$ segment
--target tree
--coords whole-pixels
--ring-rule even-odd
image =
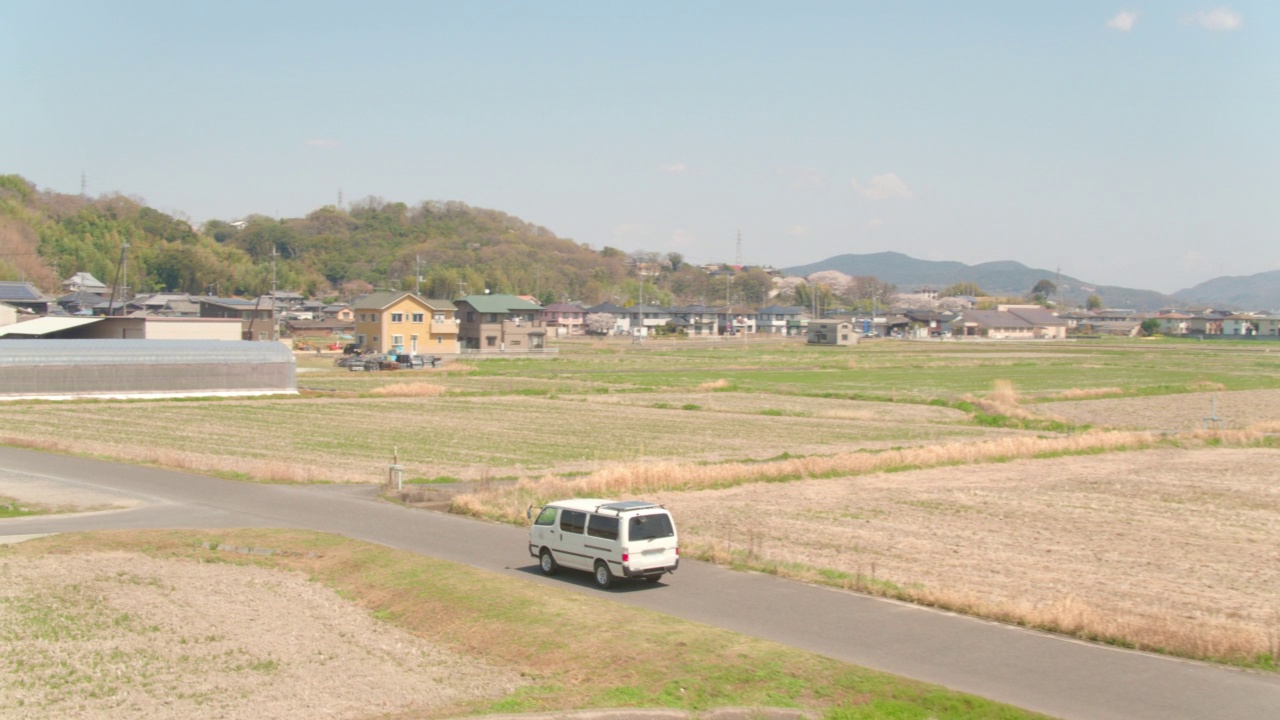
[[[1143,320],[1140,326],[1145,335],[1150,336],[1155,335],[1160,328],[1160,321],[1154,318],[1148,318]]]
[[[602,334],[606,335],[613,331],[616,321],[614,315],[610,313],[592,313],[587,315],[585,319],[588,332],[594,334]]]
[[[669,252],[666,257],[667,260],[673,272],[679,271],[684,262],[683,254],[676,252]]]
[[[979,297],[986,296],[987,293],[975,282],[966,281],[952,284],[942,289],[939,293],[939,297],[958,297],[962,296],[973,297]]]
[[[767,273],[757,267],[739,274],[733,279],[735,293],[743,303],[750,305],[763,305],[768,299],[773,286],[772,279]]]
[[[1102,298],[1096,294],[1090,294],[1086,301],[1086,307],[1088,310],[1095,311],[1102,308]]]
[[[1050,296],[1057,291],[1057,285],[1045,278],[1044,281],[1039,281],[1032,289],[1032,299],[1042,305],[1046,304]]]

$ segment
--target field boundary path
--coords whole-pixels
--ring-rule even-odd
[[[688,561],[668,583],[623,584],[607,596],[617,601],[792,646],[837,659],[933,683],[1059,717],[1086,720],[1250,720],[1280,717],[1280,676],[1107,647],[883,599]],[[563,573],[555,578],[542,578],[526,549],[527,532],[519,528],[407,508],[378,500],[371,486],[287,486],[250,484],[173,471],[0,447],[0,487],[56,484],[120,498],[123,509],[68,515],[33,516],[0,520],[0,538],[103,529],[273,527],[321,530],[510,575],[513,581],[531,581],[598,595],[586,574]]]

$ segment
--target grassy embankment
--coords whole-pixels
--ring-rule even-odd
[[[455,707],[420,717],[439,717],[467,713],[550,711],[589,708],[658,707],[700,710],[731,705],[813,708],[832,720],[863,718],[932,718],[944,720],[1041,717],[1012,707],[801,652],[786,647],[568,591],[527,583],[517,583],[482,571],[330,535],[296,531],[238,530],[215,533],[184,531],[115,532],[55,537],[0,548],[0,562],[17,562],[34,554],[126,551],[182,561],[245,564],[302,572],[379,618],[471,658],[524,673],[530,683],[507,697]],[[114,658],[102,656],[91,666],[62,668],[77,677],[87,700],[118,691]],[[85,630],[67,635],[63,642],[93,641],[92,623],[77,623],[75,608],[62,607],[63,620]],[[221,543],[286,551],[272,556],[246,556],[206,549]],[[4,662],[0,672],[21,680],[23,663]],[[10,642],[38,629],[19,626],[6,629]],[[130,624],[107,624],[103,631],[118,632]],[[193,665],[190,672],[203,673],[217,670]],[[28,707],[29,717],[41,717],[41,709]],[[275,667],[273,673],[286,677],[288,668]]]

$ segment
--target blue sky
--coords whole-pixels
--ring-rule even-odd
[[[390,201],[456,200],[509,213],[591,246],[681,253],[694,262],[734,261],[740,231],[742,262],[789,267],[840,254],[894,250],[924,259],[976,262],[1014,260],[1100,283],[1173,291],[1211,278],[1280,268],[1280,3],[1110,2],[425,2],[0,2],[0,172],[21,174],[43,188],[78,193],[83,171],[91,194],[122,191],[197,222],[248,215],[300,216],[320,206],[375,195]]]

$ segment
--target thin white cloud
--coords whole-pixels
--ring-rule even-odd
[[[868,185],[862,185],[856,178],[852,182],[852,187],[854,191],[867,198],[874,200],[883,200],[892,198],[909,199],[914,195],[902,179],[893,172],[872,177]]]
[[[1199,11],[1191,15],[1186,16],[1182,19],[1183,24],[1194,24],[1206,29],[1214,31],[1227,31],[1239,29],[1243,24],[1243,18],[1241,14],[1225,7],[1217,7],[1212,9]]]
[[[338,141],[332,139],[318,138],[305,140],[305,144],[309,146],[327,148],[335,148],[339,146]]]
[[[1112,29],[1127,32],[1131,31],[1139,15],[1138,11],[1122,11],[1107,21],[1106,26]]]
[[[884,225],[884,220],[877,218],[869,220],[866,224],[867,228],[874,229],[880,227]]]
[[[686,174],[689,170],[688,166],[682,162],[677,162],[663,165],[659,168],[664,172],[670,174]]]
[[[811,229],[809,226],[802,224],[798,224],[793,226],[788,230],[788,234],[793,237],[805,237],[811,235]]]
[[[797,167],[795,168],[781,168],[778,173],[788,180],[790,189],[794,191],[821,191],[825,185],[825,179],[821,171],[812,167]]]
[[[615,226],[613,230],[613,237],[617,240],[634,242],[639,241],[648,234],[648,228],[645,224],[622,223]]]
[[[677,229],[673,231],[671,239],[671,246],[679,248],[694,245],[697,241],[697,237],[692,233],[683,229]]]

